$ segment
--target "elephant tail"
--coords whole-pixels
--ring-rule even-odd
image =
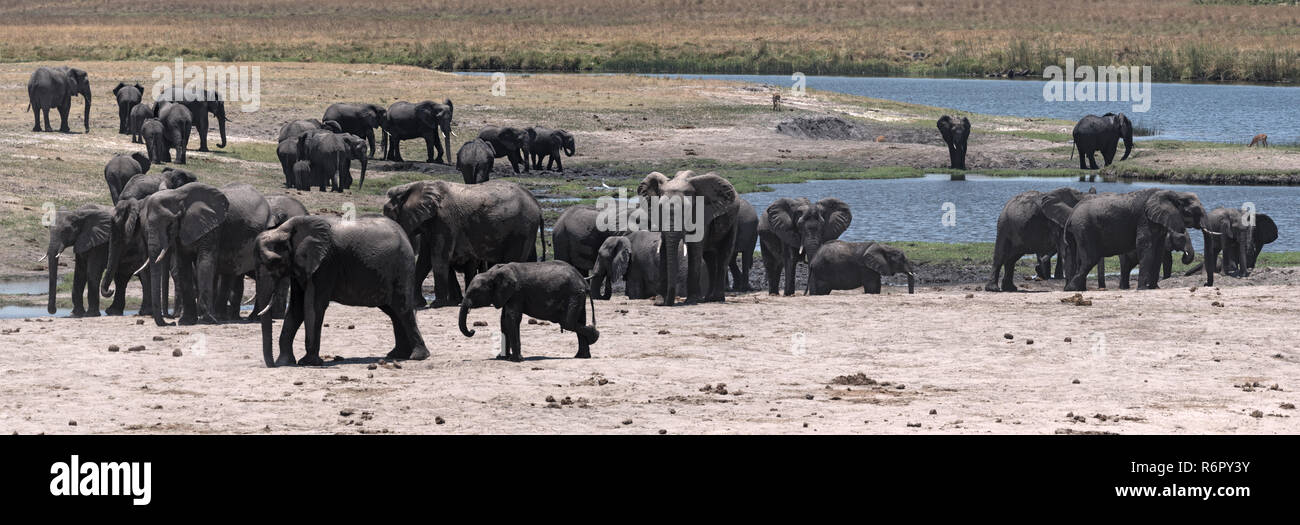
[[[538,258],[539,261],[545,261],[546,249],[545,222],[544,217],[545,216],[539,215],[539,235],[541,242],[541,251]]]
[[[29,103],[24,111],[24,112],[28,112],[31,111],[32,106],[30,102]]]
[[[1073,158],[1074,154],[1077,147],[1077,144],[1073,143],[1071,143],[1072,147],[1070,157],[1071,161]]]
[[[596,315],[595,311],[594,302],[594,295],[593,290],[589,284],[587,293],[590,305],[591,311],[591,325],[593,329],[597,327]]]

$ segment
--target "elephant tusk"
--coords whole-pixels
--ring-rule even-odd
[[[247,299],[240,304],[242,305],[247,305],[254,301],[256,298],[255,294],[254,296],[251,296]]]
[[[48,256],[48,254],[45,254],[40,257],[37,262],[43,262]]]
[[[1204,230],[1204,233],[1214,236],[1218,237],[1224,235],[1220,232],[1216,232],[1207,230]]]
[[[272,303],[268,303],[261,311],[257,313],[257,316],[260,317],[264,315],[271,309],[272,305]]]
[[[141,272],[145,270],[148,264],[147,258],[146,261],[142,264],[140,268],[135,271],[132,275],[137,275]]]
[[[165,246],[153,262],[156,264],[160,264],[165,256],[167,251],[168,250]]]
[[[457,133],[454,130],[450,132],[453,137],[458,137]]]

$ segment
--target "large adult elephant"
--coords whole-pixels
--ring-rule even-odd
[[[480,130],[478,138],[487,142],[492,145],[495,158],[507,157],[515,174],[520,174],[519,166],[522,164],[524,173],[530,171],[529,161],[530,153],[529,133],[521,128],[508,127],[488,126]]]
[[[89,134],[89,117],[92,100],[92,95],[87,72],[81,69],[64,66],[56,67],[39,67],[31,76],[27,85],[29,100],[29,108],[33,113],[35,123],[32,131],[42,131],[41,122],[44,117],[44,132],[52,131],[49,119],[49,109],[57,109],[60,116],[59,132],[70,132],[68,122],[72,96],[82,96],[84,100],[84,110],[83,123],[85,132]]]
[[[114,207],[107,268],[99,289],[102,297],[116,296],[125,299],[125,282],[114,282],[109,279],[125,271],[128,276],[133,271],[138,272],[143,294],[143,304],[140,315],[152,315],[153,294],[151,293],[152,275],[146,268],[143,273],[135,268],[145,261],[146,248],[140,222],[144,202],[147,197],[163,189],[178,188],[197,180],[194,174],[185,170],[166,167],[161,172],[139,175],[131,178],[123,188]],[[165,316],[167,307],[168,272],[164,272],[162,281],[161,301],[158,308]]]
[[[58,282],[58,264],[61,253],[69,246],[74,247],[75,258],[74,263],[72,298],[73,308],[71,313],[72,317],[99,316],[99,296],[96,292],[96,285],[107,267],[113,208],[95,204],[88,204],[74,210],[57,212],[49,230],[49,241],[46,254],[41,260],[48,260],[48,313],[53,314],[57,312],[56,301]],[[122,315],[126,296],[121,293],[106,311],[106,315]],[[107,277],[123,285],[131,276],[129,270]],[[83,294],[86,300],[83,304]]]
[[[650,222],[650,229],[662,232],[663,242],[658,265],[660,274],[665,276],[655,304],[661,306],[672,306],[676,299],[678,272],[676,265],[669,264],[671,254],[678,253],[681,243],[685,241],[687,249],[687,303],[725,301],[727,257],[733,254],[737,228],[738,206],[736,202],[737,194],[731,183],[713,172],[698,175],[690,171],[680,171],[671,179],[658,172],[648,174],[638,186],[637,192],[649,213],[658,220]],[[701,290],[707,282],[708,290]]]
[[[494,165],[495,152],[493,148],[488,142],[476,138],[463,144],[456,156],[456,167],[461,172],[465,184],[474,184],[488,182]]]
[[[1013,197],[1005,204],[997,222],[997,231],[993,255],[993,268],[990,280],[985,287],[985,291],[1015,291],[1014,276],[1016,263],[1026,254],[1036,254],[1039,260],[1039,277],[1045,279],[1050,277],[1050,257],[1057,253],[1061,262],[1067,258],[1062,251],[1062,228],[1076,205],[1088,195],[1095,195],[1095,188],[1086,194],[1072,188],[1063,187],[1046,193],[1033,190],[1023,192]],[[1058,261],[1058,268],[1063,267],[1062,263]]]
[[[1161,249],[1166,245],[1163,241],[1168,234],[1185,234],[1187,226],[1206,230],[1209,219],[1196,194],[1150,188],[1118,195],[1103,195],[1081,201],[1071,213],[1064,228],[1065,250],[1075,261],[1066,267],[1069,273],[1065,291],[1082,291],[1086,289],[1086,277],[1093,267],[1098,265],[1098,288],[1104,288],[1104,271],[1100,265],[1105,257],[1128,254],[1139,260],[1139,289],[1147,288],[1153,281],[1151,274],[1158,271]]]
[[[769,294],[776,295],[784,272],[784,295],[794,295],[796,285],[795,272],[797,262],[809,262],[823,243],[837,239],[851,224],[852,214],[847,203],[834,197],[823,199],[815,203],[806,198],[781,198],[773,202],[759,219],[758,234],[761,251],[767,277]]]
[[[758,238],[758,226],[759,220],[756,212],[752,205],[744,199],[737,197],[738,208],[737,217],[737,232],[733,254],[727,258],[732,277],[731,290],[741,292],[746,292],[752,289],[749,282],[749,274],[752,268],[753,260],[753,254]]]
[[[460,303],[451,299],[449,278],[456,263],[487,267],[503,263],[545,260],[545,241],[543,237],[540,257],[536,250],[538,236],[544,236],[544,222],[540,204],[529,191],[512,182],[498,181],[469,185],[434,180],[414,182],[390,188],[387,193],[389,199],[383,210],[384,215],[400,224],[409,237],[419,237],[421,247],[415,273],[416,293],[427,275],[432,271],[435,282],[435,299],[431,307],[450,306]],[[416,302],[424,302],[421,294]]]
[[[593,297],[596,293],[595,288],[603,283],[606,290],[603,299],[610,299],[612,284],[620,280],[625,280],[625,294],[630,299],[645,299],[655,296],[658,291],[663,289],[665,274],[660,273],[658,262],[661,255],[662,245],[662,233],[640,230],[629,232],[625,235],[608,237],[599,248],[590,279]],[[676,287],[685,287],[687,274],[685,252],[680,248],[675,257],[669,253],[669,264],[677,268]]]
[[[386,116],[387,110],[380,105],[361,103],[336,103],[329,106],[326,110],[322,120],[337,122],[343,132],[349,133],[365,139],[373,158],[375,150],[374,128],[380,128]]]
[[[252,271],[255,265],[253,244],[257,235],[264,231],[270,215],[269,206],[262,195],[246,184],[238,184],[219,189],[210,185],[194,182],[175,189],[161,190],[146,198],[142,215],[143,231],[148,251],[147,267],[150,271],[155,302],[160,304],[162,269],[175,257],[178,276],[178,301],[184,313],[178,322],[183,325],[218,322],[214,315],[215,285],[219,276],[242,275]],[[157,309],[153,314],[157,326],[167,325]]]
[[[628,231],[605,228],[598,219],[602,213],[601,209],[591,205],[574,205],[565,209],[557,219],[552,229],[552,245],[555,260],[567,262],[575,268],[584,276],[590,275],[596,263],[600,250],[607,238],[623,235]],[[592,285],[593,298],[608,299],[611,294],[611,281],[605,279],[601,290],[602,281],[593,278]]]
[[[171,162],[173,157],[170,150],[175,149],[175,163],[180,164],[185,164],[188,144],[193,123],[193,115],[191,111],[186,105],[169,102],[163,102],[155,106],[157,117],[163,128],[161,149],[158,153],[158,162]],[[149,140],[153,134],[141,130],[146,139],[146,145],[156,141]],[[158,144],[154,144],[152,148],[157,149]],[[150,123],[146,120],[145,126]]]
[[[367,148],[365,140],[349,133],[336,133],[325,130],[319,130],[304,133],[298,137],[297,159],[309,161],[311,168],[312,179],[306,186],[298,189],[309,189],[310,186],[319,185],[321,191],[325,191],[327,183],[334,192],[340,192],[351,187],[352,179],[350,168],[352,159],[359,160],[361,165],[360,177],[358,183],[358,189],[363,187],[368,161]]]
[[[261,321],[263,355],[266,366],[292,365],[319,366],[325,364],[320,357],[321,331],[326,310],[331,302],[352,306],[375,306],[390,317],[396,344],[386,357],[394,359],[426,359],[429,354],[416,322],[412,300],[417,293],[414,275],[414,253],[400,226],[384,217],[364,217],[350,221],[324,216],[304,216],[290,219],[278,227],[256,236],[255,251],[259,278],[258,303],[267,305],[273,286],[261,286],[261,282],[291,281],[290,298],[279,339],[279,358],[272,357],[272,315],[268,315],[269,305],[257,311]],[[292,347],[298,328],[306,325],[305,356],[295,362]]]
[[[116,99],[119,117],[119,134],[127,134],[132,132],[131,123],[131,112],[133,108],[141,103],[143,92],[143,88],[138,82],[134,85],[129,85],[123,82],[120,82],[112,91]]]
[[[268,230],[274,229],[294,217],[311,215],[305,206],[298,200],[286,195],[276,195],[265,197],[271,212],[266,226]],[[242,305],[244,277],[252,278],[257,283],[258,275],[255,271],[242,276],[232,278],[226,287],[224,318],[234,320],[240,318],[240,309]],[[276,282],[265,281],[257,284],[264,286],[276,286],[273,294],[265,298],[271,301],[270,315],[274,318],[283,318],[289,296],[289,281],[281,279]],[[257,321],[259,317],[259,305],[255,303],[255,310],[248,316],[248,321]],[[219,289],[222,285],[220,278],[218,284]],[[219,313],[222,306],[218,304]],[[223,299],[218,297],[219,302]]]
[[[969,120],[965,117],[957,119],[944,114],[937,122],[937,126],[948,149],[950,160],[950,168],[966,170],[965,160],[968,140],[971,128]]]
[[[574,136],[570,132],[560,129],[552,129],[538,126],[526,128],[529,139],[528,148],[530,159],[534,169],[542,170],[542,160],[546,160],[546,170],[550,171],[553,164],[559,172],[564,172],[561,159],[561,151],[566,156],[573,156],[576,151]]]
[[[426,162],[451,164],[450,140],[454,106],[449,98],[440,104],[432,101],[424,101],[417,104],[403,101],[396,102],[390,106],[382,122],[384,134],[381,148],[385,150],[385,160],[401,162],[400,141],[422,137],[426,143],[427,155]],[[445,152],[447,159],[443,161]]]
[[[1121,137],[1125,144],[1125,151],[1121,161],[1129,158],[1133,145],[1133,131],[1131,121],[1123,114],[1107,113],[1103,116],[1087,115],[1078,122],[1073,130],[1074,147],[1078,149],[1080,160],[1080,169],[1098,169],[1093,152],[1101,151],[1105,165],[1112,164]]]
[[[220,94],[214,91],[190,89],[178,87],[174,87],[163,90],[155,100],[155,113],[159,113],[159,104],[164,101],[170,101],[179,103],[187,107],[192,115],[193,126],[197,128],[201,145],[197,151],[208,152],[207,139],[209,127],[209,113],[218,120],[221,143],[217,146],[223,148],[227,145],[226,127],[228,118],[226,113],[225,102],[220,98]]]
[[[139,174],[147,173],[152,164],[146,153],[136,152],[129,155],[117,154],[107,163],[104,169],[104,177],[109,188],[112,202],[117,204],[122,190],[131,178]]]
[[[870,242],[849,242],[833,240],[825,243],[815,254],[809,264],[808,291],[810,295],[827,295],[833,290],[847,290],[861,287],[865,293],[876,294],[881,293],[881,277],[902,273],[908,277],[908,294],[914,293],[915,281],[915,268],[900,249],[885,244]]]

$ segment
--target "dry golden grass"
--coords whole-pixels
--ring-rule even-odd
[[[469,0],[368,2],[277,0],[168,3],[125,0],[111,2],[0,2],[0,57],[16,60],[167,58],[179,55],[227,60],[305,60],[407,64],[444,69],[508,69],[769,72],[974,74],[1014,67],[1037,69],[1071,55],[1083,63],[1108,62],[1153,65],[1160,78],[1295,80],[1300,67],[1300,7],[1199,5],[1187,0],[1160,0],[1138,3],[1122,0],[933,0],[924,2],[803,0],[516,0],[507,7]]]

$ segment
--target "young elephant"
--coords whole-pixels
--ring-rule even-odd
[[[47,252],[42,261],[48,260],[49,291],[48,298],[48,313],[56,313],[56,292],[58,283],[57,268],[61,253],[69,246],[73,246],[75,254],[72,297],[73,306],[72,317],[99,316],[99,296],[95,291],[95,286],[103,274],[107,263],[112,220],[112,207],[93,204],[87,204],[75,210],[58,212],[49,230],[49,242]],[[122,315],[125,296],[119,296],[108,310],[108,315]],[[114,276],[114,280],[122,287],[130,277],[129,270],[120,275]],[[83,303],[83,292],[89,304],[88,312]]]
[[[463,176],[464,184],[474,184],[487,182],[493,169],[495,153],[491,144],[481,139],[475,139],[465,143],[456,154],[456,166]]]
[[[279,339],[280,355],[273,361],[271,344],[272,322],[270,295],[276,286],[258,286],[258,304],[268,305],[257,313],[261,321],[263,355],[267,367],[295,364],[292,346],[298,327],[306,325],[306,355],[295,363],[300,365],[319,366],[325,364],[319,356],[321,329],[326,309],[332,301],[343,305],[378,307],[391,318],[396,346],[387,354],[388,358],[423,360],[429,353],[417,325],[413,307],[415,255],[401,227],[387,218],[370,216],[350,221],[324,216],[293,217],[277,228],[260,233],[256,241],[258,282],[274,283],[286,278],[291,279],[290,300]]]
[[[144,120],[140,127],[140,135],[146,147],[147,155],[149,160],[154,163],[165,162],[170,162],[171,158],[166,137],[166,133],[165,128],[159,119],[155,118],[149,118]]]
[[[859,243],[834,240],[823,244],[813,257],[810,266],[808,293],[812,295],[827,295],[832,290],[845,290],[863,287],[864,293],[879,294],[881,290],[881,277],[904,272],[908,277],[908,294],[914,293],[915,279],[914,267],[901,250],[891,246],[872,242]]]
[[[561,261],[499,264],[476,276],[466,289],[459,315],[459,328],[467,338],[476,334],[466,326],[469,309],[491,305],[502,310],[500,323],[504,349],[501,356],[517,362],[522,360],[519,326],[523,315],[557,323],[563,329],[573,331],[577,336],[579,349],[574,358],[590,358],[590,346],[599,338],[592,301],[592,325],[584,325],[586,303],[591,301],[587,282],[571,265]]]
[[[151,166],[151,162],[146,153],[137,152],[129,155],[117,154],[107,163],[104,169],[104,176],[109,189],[112,202],[116,204],[124,187],[131,178],[138,174],[147,173]]]
[[[293,163],[292,174],[292,179],[289,187],[293,187],[303,190],[309,190],[312,180],[312,173],[310,161],[300,160]]]
[[[1162,247],[1158,249],[1159,262],[1161,272],[1151,271],[1143,287],[1149,289],[1158,288],[1158,281],[1161,277],[1168,278],[1172,272],[1172,251],[1183,251],[1182,261],[1184,265],[1189,264],[1194,260],[1195,252],[1187,233],[1170,231],[1165,233],[1164,239],[1158,241]],[[1130,289],[1130,275],[1133,268],[1138,266],[1141,261],[1141,253],[1136,249],[1120,256],[1119,289]]]
[[[796,287],[795,268],[797,263],[808,261],[814,256],[822,244],[838,238],[850,226],[852,215],[848,205],[840,199],[829,197],[814,203],[806,198],[783,198],[775,200],[760,217],[757,229],[768,285],[768,293],[776,296],[784,272],[784,295],[793,295]]]
[[[655,296],[658,291],[663,289],[662,276],[659,272],[658,263],[663,238],[659,232],[637,230],[622,236],[608,237],[600,247],[591,275],[591,285],[598,290],[603,282],[606,290],[601,299],[609,299],[608,291],[616,280],[622,279],[626,280],[625,291],[629,299],[647,299]],[[685,287],[686,264],[684,245],[678,245],[682,246],[673,264],[678,268],[678,287]]]
[[[129,116],[130,131],[133,143],[144,143],[141,133],[141,126],[145,120],[155,117],[152,107],[147,104],[137,104],[131,108]]]

